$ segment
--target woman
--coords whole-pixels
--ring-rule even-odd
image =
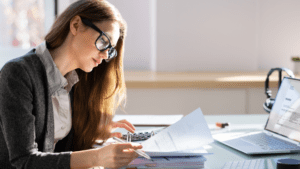
[[[142,145],[133,145],[129,143],[117,144],[111,144],[102,148],[92,148],[97,139],[104,141],[113,136],[120,136],[120,133],[111,133],[114,127],[122,127],[134,133],[134,126],[125,120],[117,122],[111,122],[115,110],[125,98],[125,88],[123,72],[123,53],[126,25],[120,14],[115,7],[103,0],[81,0],[72,4],[58,17],[49,33],[45,36],[45,42],[23,56],[6,63],[1,71],[0,92],[0,162],[2,167],[9,168],[46,168],[89,168],[97,166],[112,168],[118,168],[131,162],[138,155],[132,150],[142,148]]]

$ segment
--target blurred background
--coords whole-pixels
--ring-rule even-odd
[[[118,8],[128,25],[124,62],[125,76],[128,92],[127,105],[125,109],[127,114],[187,114],[200,106],[204,114],[258,114],[265,113],[262,106],[266,98],[264,91],[264,83],[268,70],[274,67],[284,67],[295,70],[295,63],[291,60],[291,56],[300,56],[300,1],[294,0],[211,0],[107,0]],[[71,3],[76,0],[0,0],[0,67],[9,60],[22,55],[43,41],[43,38],[50,28],[55,19],[55,14],[59,14]],[[274,96],[276,95],[276,86],[273,85]],[[116,114],[125,114],[120,109]]]

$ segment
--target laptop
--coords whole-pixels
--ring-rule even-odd
[[[257,154],[266,154],[289,153],[293,153],[300,152],[300,80],[298,79],[288,77],[284,77],[275,99],[272,109],[263,131],[253,132],[232,137],[223,137],[227,135],[226,134],[230,135],[230,133],[226,133],[214,135],[213,138],[218,141],[230,147],[240,151],[246,154],[252,155]]]

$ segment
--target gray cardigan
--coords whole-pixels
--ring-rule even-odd
[[[54,124],[52,102],[49,91],[45,68],[41,61],[33,48],[30,52],[23,56],[10,61],[3,66],[0,75],[0,161],[0,168],[15,169],[33,169],[37,168],[50,169],[65,169],[70,168],[70,156],[72,148],[73,130],[62,140],[57,143],[54,151]],[[73,90],[71,90],[71,105],[73,109]]]

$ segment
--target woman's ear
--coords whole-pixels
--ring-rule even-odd
[[[81,18],[77,15],[73,17],[70,22],[70,31],[74,36],[78,34],[79,29],[82,25],[82,23]]]

